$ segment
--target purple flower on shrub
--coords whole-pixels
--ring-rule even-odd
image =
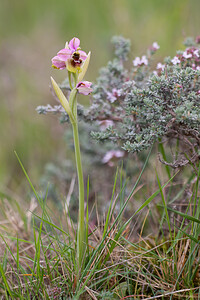
[[[197,36],[195,40],[198,45],[200,42],[200,35],[198,36]]]
[[[187,59],[192,57],[192,54],[187,52],[187,51],[188,50],[184,51],[182,56],[186,59]]]
[[[170,61],[175,65],[180,63],[180,62],[179,58],[176,56]]]
[[[197,57],[199,57],[199,49],[195,49],[197,50],[194,50],[193,54]]]
[[[87,95],[88,95],[93,91],[91,87],[92,83],[88,81],[83,81],[79,82],[76,86],[76,88],[80,94]]]
[[[138,57],[136,57],[134,61],[133,59],[133,64],[135,67],[139,65],[140,65],[140,58]]]
[[[156,69],[159,70],[163,71],[165,67],[165,65],[160,63],[160,61],[157,65]]]
[[[148,60],[146,56],[144,56],[146,55],[142,56],[141,60],[140,57],[136,57],[134,61],[133,59],[133,64],[135,67],[143,65],[148,65]]]
[[[118,97],[122,96],[121,95],[121,91],[116,89],[117,88],[113,88],[112,91],[113,92],[107,92],[107,99],[112,103],[116,101]]]
[[[103,121],[99,121],[100,129],[103,131],[107,129],[109,127],[114,125],[114,122],[111,120],[101,120]]]
[[[114,162],[119,159],[123,157],[124,157],[125,153],[124,151],[118,150],[111,150],[107,152],[103,158],[102,161],[104,164],[108,164],[111,168],[112,167],[114,166]]]
[[[80,41],[78,38],[74,37],[69,43],[66,43],[65,48],[59,51],[56,56],[52,58],[52,64],[54,68],[61,69],[61,70],[67,68],[67,70],[71,72],[76,73],[76,71],[80,69],[83,63],[86,59],[88,55],[83,51],[79,49]]]
[[[155,53],[160,47],[157,42],[154,42],[149,48],[150,53],[151,55],[155,54]]]
[[[154,42],[152,45],[152,50],[155,51],[159,49],[160,47],[157,42]]]
[[[146,56],[142,56],[141,60],[141,64],[148,65],[148,60]]]

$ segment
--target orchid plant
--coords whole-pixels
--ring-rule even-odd
[[[71,90],[69,95],[69,99],[67,99],[58,85],[52,77],[51,79],[52,85],[57,96],[59,100],[69,117],[73,129],[76,163],[78,177],[79,193],[79,213],[78,220],[77,243],[77,258],[78,272],[83,263],[83,256],[85,251],[86,239],[86,232],[84,210],[84,183],[80,149],[78,128],[77,109],[77,93],[85,95],[89,95],[92,91],[91,87],[92,83],[88,81],[82,81],[85,75],[89,64],[90,58],[90,52],[87,54],[81,50],[80,45],[80,41],[78,38],[74,37],[69,43],[67,42],[64,49],[60,50],[55,57],[52,58],[52,66],[57,69],[67,69],[70,88]]]

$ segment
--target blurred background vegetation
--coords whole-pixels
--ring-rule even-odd
[[[122,35],[132,41],[132,57],[142,55],[155,40],[161,46],[156,58],[159,62],[164,56],[175,55],[176,50],[182,47],[183,40],[188,36],[195,36],[200,34],[200,0],[194,0],[95,0],[41,0],[28,1],[24,0],[0,0],[0,190],[5,192],[9,190],[22,194],[24,187],[24,176],[13,152],[16,150],[34,183],[38,184],[40,176],[43,175],[45,163],[59,159],[70,158],[71,154],[66,151],[66,144],[63,138],[64,126],[61,126],[55,117],[38,115],[35,110],[38,105],[55,104],[50,89],[50,75],[60,82],[65,78],[65,71],[60,72],[51,68],[51,58],[56,55],[57,51],[64,47],[65,42],[75,36],[80,37],[82,49],[86,51],[92,50],[92,57],[87,79],[93,82],[98,74],[98,69],[106,64],[113,54],[110,40],[113,35]]]

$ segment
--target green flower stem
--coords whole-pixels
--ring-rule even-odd
[[[76,96],[77,92],[76,88],[71,91],[69,102],[71,108],[74,116],[75,122],[71,122],[73,129],[75,152],[76,164],[78,177],[79,193],[79,212],[78,221],[77,242],[77,251],[78,271],[79,271],[82,265],[83,256],[85,251],[85,245],[86,241],[85,232],[85,228],[84,207],[84,184],[82,167],[81,156],[79,140],[78,126],[77,115],[77,101]]]
[[[79,190],[79,213],[78,222],[77,243],[77,247],[78,265],[79,270],[82,264],[82,261],[85,250],[85,230],[84,209],[84,184],[82,166],[80,148],[79,140],[78,127],[78,123],[76,123],[78,122],[72,123],[73,128],[74,142],[75,150],[76,164],[78,176]]]
[[[69,116],[73,129],[75,152],[76,164],[78,176],[79,194],[79,213],[78,220],[77,243],[77,278],[81,267],[83,266],[83,257],[85,252],[86,246],[86,236],[84,212],[84,184],[82,166],[80,149],[78,129],[77,112],[77,101],[76,97],[77,95],[77,91],[76,87],[78,75],[73,73],[75,87],[72,88],[71,79],[71,74],[69,71],[69,82],[72,89],[68,101],[63,93],[53,78],[51,78],[52,84],[57,95],[62,105]]]
[[[71,79],[71,72],[68,71],[69,84],[71,91],[73,89]]]
[[[70,107],[75,120],[76,120],[77,123],[77,99],[76,101],[77,89],[75,88],[74,87],[71,91],[69,98],[69,105]]]
[[[74,85],[76,88],[76,86],[78,82],[78,73],[72,73],[72,74],[74,78]]]

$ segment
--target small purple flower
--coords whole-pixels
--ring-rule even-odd
[[[150,55],[156,54],[155,53],[160,47],[157,42],[155,42],[149,47]]]
[[[144,54],[141,59],[138,57],[135,58],[135,60],[133,60],[133,64],[135,67],[140,66],[144,64],[144,65],[148,65],[148,60],[146,56]]]
[[[159,70],[163,71],[165,67],[165,65],[160,63],[160,61],[157,65],[156,69]]]
[[[197,57],[199,57],[199,49],[197,49],[192,53]]]
[[[142,56],[141,63],[141,64],[148,65],[148,60],[146,56]]]
[[[136,57],[134,61],[133,59],[133,64],[136,68],[139,64],[140,66],[140,58],[138,57]]]
[[[192,54],[191,53],[187,53],[187,51],[184,51],[182,56],[186,59],[193,57],[192,56]]]
[[[200,42],[200,35],[198,36],[197,36],[195,40],[198,45]]]
[[[112,103],[116,101],[118,97],[122,96],[121,95],[121,91],[116,89],[117,88],[113,88],[112,91],[113,92],[107,92],[107,99]]]
[[[180,63],[180,62],[179,58],[176,56],[170,61],[175,65]]]
[[[91,87],[92,83],[88,81],[82,81],[78,83],[76,87],[76,88],[80,94],[87,95],[89,95],[93,90]]]
[[[118,150],[111,150],[107,152],[103,158],[102,161],[104,164],[108,164],[111,168],[112,167],[114,166],[114,162],[119,159],[123,157],[124,157],[125,154],[124,151]]]
[[[153,51],[157,51],[160,47],[157,42],[154,42],[152,45],[152,49]]]
[[[67,42],[65,48],[61,50],[57,53],[57,56],[53,57],[52,60],[53,67],[54,67],[61,70],[66,68],[71,72],[76,73],[77,70],[81,70],[80,69],[83,63],[86,59],[87,58],[87,54],[84,51],[80,50],[79,44],[80,46],[80,41],[78,38],[74,37],[69,43],[69,45]]]
[[[113,95],[117,97],[120,97],[121,95],[121,90],[119,89],[113,88],[112,91]]]
[[[109,127],[114,125],[114,122],[111,120],[101,120],[103,121],[99,121],[100,129],[103,131],[107,129]]]
[[[117,99],[117,97],[110,92],[107,92],[107,99],[112,103],[114,103]]]

